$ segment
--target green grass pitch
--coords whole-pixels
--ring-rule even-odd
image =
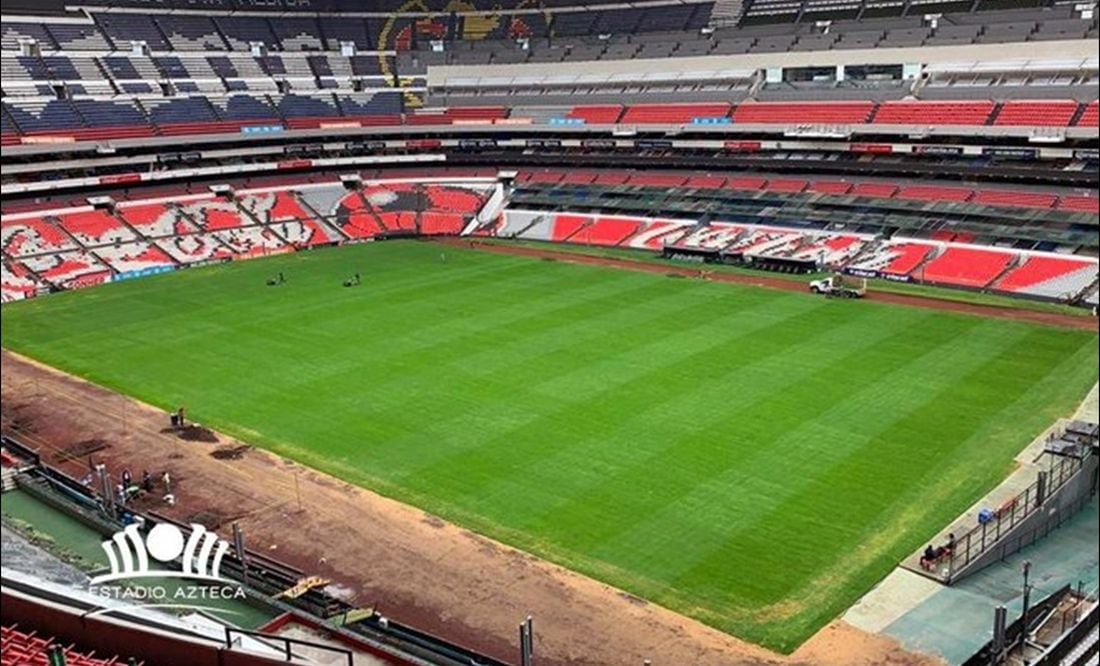
[[[763,645],[788,652],[854,601],[901,559],[1005,476],[1016,453],[1055,418],[1066,415],[1097,378],[1097,335],[951,314],[461,250],[414,242],[388,242],[192,270],[4,306],[2,345],[167,409],[185,403],[193,419],[408,503]],[[343,289],[342,280],[362,271],[364,286]],[[281,269],[290,281],[281,288],[264,284]]]

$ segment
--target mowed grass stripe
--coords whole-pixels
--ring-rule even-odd
[[[850,335],[869,323],[870,311],[855,311],[840,326],[820,327],[810,333],[800,330],[799,322],[788,320],[789,326],[764,329],[749,339],[740,338],[734,343],[742,352],[716,361],[707,354],[696,354],[667,373],[671,378],[639,385],[657,388],[650,402],[657,408],[627,415],[619,429],[610,434],[612,446],[604,446],[605,437],[592,438],[583,449],[565,448],[545,463],[564,479],[542,478],[547,484],[562,483],[576,465],[599,464],[603,473],[580,492],[558,494],[554,505],[536,512],[523,507],[537,522],[526,524],[532,532],[552,530],[554,523],[572,524],[572,517],[590,511],[590,506],[602,506],[605,518],[600,528],[569,536],[570,542],[587,555],[603,559],[603,546],[691,492],[710,475],[727,465],[737,464],[737,451],[719,434],[726,423],[743,420],[740,415],[752,412],[757,397],[783,392],[838,363],[850,361],[857,350],[840,359],[817,354],[801,366],[790,366],[787,360],[793,349],[807,343],[827,346]],[[860,345],[874,346],[891,331],[880,326],[860,338]],[[656,553],[648,549],[636,552],[640,560],[648,560]],[[605,400],[625,399],[616,392],[607,392]],[[587,414],[587,405],[577,405],[579,416]],[[665,534],[647,530],[658,541]],[[703,527],[725,531],[718,523]],[[665,525],[665,533],[677,526],[674,522]]]
[[[1064,415],[1096,379],[1096,335],[891,307],[471,252],[417,243],[382,243],[218,267],[66,294],[4,308],[3,344],[166,408],[182,404],[200,421],[418,506],[770,647],[791,649],[875,582],[898,558],[963,509],[1007,471],[1013,455],[1054,416]],[[273,290],[263,280],[282,269],[291,284]],[[339,282],[359,270],[365,286],[344,290]]]
[[[751,579],[736,588],[740,594],[752,596],[759,609],[791,598],[799,599],[809,584],[833,563],[829,557],[822,557],[821,543],[847,544],[854,551],[868,526],[888,524],[878,515],[891,505],[888,480],[899,486],[901,475],[918,475],[943,449],[935,443],[915,440],[906,433],[911,423],[953,416],[942,411],[938,393],[906,395],[894,388],[907,373],[919,373],[937,367],[945,369],[937,378],[945,387],[990,370],[997,360],[988,357],[981,329],[964,333],[952,345],[938,347],[940,354],[922,356],[852,395],[851,400],[834,404],[827,410],[809,410],[811,419],[763,444],[765,450],[791,451],[795,460],[789,468],[778,468],[768,459],[746,460],[744,469],[735,470],[723,482],[743,484],[751,495],[768,492],[770,501],[740,508],[740,515],[731,521],[726,543],[706,554],[676,581],[681,590],[728,572],[728,563],[752,555],[770,554]],[[794,538],[783,542],[770,530],[780,516],[785,516],[783,523],[797,523]],[[837,430],[835,424],[859,421],[864,432]],[[839,525],[830,518],[842,513],[860,517]],[[803,612],[819,613],[823,609],[808,607]],[[883,402],[891,405],[891,410],[881,409]],[[1017,344],[1027,344],[1022,333]],[[871,425],[878,432],[867,432]]]

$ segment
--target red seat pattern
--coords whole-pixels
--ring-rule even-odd
[[[643,226],[640,221],[627,219],[598,218],[596,221],[584,227],[569,238],[569,242],[589,245],[608,246],[617,246],[638,232]]]
[[[353,239],[361,239],[374,237],[384,231],[380,223],[372,210],[357,192],[353,192],[344,196],[337,205],[337,213],[335,222],[343,232]]]
[[[145,270],[163,266],[172,266],[176,263],[158,246],[142,241],[113,245],[97,249],[96,253],[112,270],[122,273]]]
[[[997,283],[996,288],[1000,290],[1014,292],[1023,291],[1035,285],[1074,273],[1083,269],[1091,267],[1095,269],[1096,264],[1077,260],[1043,256],[1031,256],[1020,266],[1015,268]]]
[[[60,287],[71,289],[100,284],[110,279],[110,271],[92,255],[82,250],[70,251],[29,257],[22,260],[23,265],[45,280]]]
[[[42,218],[34,217],[28,217],[16,220],[3,220],[1,224],[3,243],[3,253],[8,256],[17,257],[77,248],[76,244],[58,227]]]
[[[727,183],[728,189],[747,190],[759,190],[764,188],[767,183],[767,179],[760,177],[747,176],[741,177],[730,178]]]
[[[235,202],[219,199],[212,199],[184,205],[181,210],[202,229],[208,231],[215,231],[238,228],[255,223],[252,219],[245,215]]]
[[[654,187],[677,188],[683,186],[687,179],[684,175],[676,175],[643,174],[638,174],[630,177],[627,183],[631,185]]]
[[[1057,195],[1042,193],[1018,192],[1004,190],[981,190],[976,193],[972,201],[977,204],[993,206],[1004,206],[1046,209],[1053,208],[1058,199]]]
[[[980,288],[987,286],[1005,270],[1015,255],[1009,253],[967,248],[951,247],[923,267],[919,272],[919,277],[925,281],[961,286]]]
[[[1095,100],[1087,105],[1075,124],[1075,126],[1097,128],[1100,124],[1100,104]]]
[[[46,666],[50,665],[49,654],[53,648],[62,647],[64,654],[64,663],[68,666],[119,666],[125,662],[117,657],[96,658],[93,653],[84,654],[72,646],[63,646],[51,637],[38,637],[35,632],[24,632],[15,627],[3,626],[0,630],[0,652],[2,652],[4,666]],[[139,666],[144,662],[138,662]]]
[[[880,105],[872,121],[876,124],[935,125],[985,125],[996,106],[992,101],[958,102],[892,101],[888,101]]]
[[[695,226],[690,223],[679,223],[667,221],[655,221],[647,224],[626,242],[630,247],[658,250],[667,244],[672,245],[678,241]]]
[[[406,124],[413,125],[477,124],[491,124],[496,120],[508,117],[508,109],[504,107],[459,107],[456,108],[421,110],[406,114],[405,120]],[[339,118],[327,118],[325,122],[340,122]]]
[[[686,188],[701,189],[721,189],[726,183],[728,179],[718,176],[694,176],[689,178],[685,185]]]
[[[197,228],[185,219],[178,210],[169,208],[165,203],[154,204],[123,205],[118,208],[119,214],[125,221],[143,235],[149,237],[157,237],[197,232]]]
[[[897,199],[919,200],[937,202],[953,202],[960,203],[969,200],[973,194],[972,190],[966,189],[935,186],[911,186],[901,188],[895,195]]]
[[[729,115],[731,105],[727,103],[699,103],[697,104],[653,104],[635,105],[628,107],[622,118],[621,123],[648,124],[690,124],[697,118],[723,118]]]
[[[845,195],[852,191],[853,187],[852,184],[841,181],[814,181],[809,184],[809,190],[816,193],[832,195]]]
[[[554,216],[553,226],[551,231],[551,235],[549,240],[559,242],[565,241],[587,224],[591,218],[575,215],[560,214]]]
[[[467,222],[467,218],[457,214],[432,211],[421,212],[419,232],[424,235],[457,235],[461,233]]]
[[[561,182],[563,178],[562,172],[544,171],[530,173],[527,182],[541,184],[553,184]]]
[[[58,215],[59,224],[84,246],[92,246],[131,241],[137,238],[135,234],[111,214],[103,210],[93,210]]]
[[[802,180],[780,179],[775,179],[768,181],[764,189],[771,192],[790,193],[798,193],[803,191],[807,186],[807,182]]]
[[[856,183],[853,187],[851,193],[853,196],[873,198],[890,198],[894,196],[899,189],[897,185],[882,183]]]
[[[289,220],[302,220],[314,217],[310,214],[296,197],[291,192],[281,191],[274,194],[273,199],[267,211],[266,219],[260,221],[268,223]]]
[[[174,259],[182,264],[204,261],[228,260],[234,258],[234,252],[222,242],[213,234],[196,233],[185,235],[168,237],[157,240],[156,244]]]
[[[930,255],[934,248],[930,245],[911,243],[901,243],[887,247],[887,251],[892,257],[887,264],[879,268],[882,273],[893,275],[907,275],[915,269]]]
[[[586,106],[576,106],[571,109],[567,115],[567,118],[578,120],[582,120],[585,124],[615,124],[622,115],[624,106],[620,105],[590,105]]]
[[[35,296],[44,285],[32,275],[28,269],[20,264],[5,260],[2,265],[2,271],[0,271],[0,301],[5,302],[16,301]]]
[[[1055,101],[1008,101],[1004,103],[994,122],[998,126],[1038,126],[1065,127],[1069,126],[1079,107],[1077,102],[1070,100],[1057,100]]]
[[[593,183],[597,176],[594,172],[572,171],[565,174],[561,180],[562,184],[583,185]]]
[[[1077,196],[1065,196],[1060,199],[1057,208],[1064,210],[1089,213],[1100,215],[1100,201],[1097,197]]]
[[[802,103],[750,102],[742,103],[734,110],[732,118],[735,123],[767,124],[771,123],[794,124],[863,124],[868,122],[875,105],[869,101],[854,101],[852,102],[814,102]]]
[[[483,206],[487,197],[483,193],[468,189],[437,185],[426,185],[425,189],[430,207],[441,211],[469,215],[476,214]]]
[[[599,185],[618,185],[625,184],[629,179],[629,175],[625,173],[606,173],[599,173],[593,183]]]

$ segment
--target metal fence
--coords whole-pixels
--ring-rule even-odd
[[[997,508],[993,519],[982,523],[956,539],[946,582],[950,583],[956,572],[964,569],[973,561],[995,547],[1000,548],[1002,558],[1033,542],[1050,531],[1052,521],[1029,531],[1027,535],[1015,535],[1011,541],[1014,547],[1009,548],[1007,543],[1002,543],[1002,539],[1013,531],[1016,526],[1040,509],[1045,499],[1060,488],[1084,466],[1084,459],[1073,457],[1053,457],[1050,468],[1040,473],[1040,477],[1021,493],[1007,501]],[[1062,511],[1057,518],[1057,527],[1074,511]],[[1074,510],[1084,505],[1080,502],[1074,502]],[[1090,498],[1084,497],[1084,503]]]

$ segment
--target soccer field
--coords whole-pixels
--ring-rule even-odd
[[[2,345],[167,409],[182,404],[200,422],[418,507],[763,645],[788,652],[853,602],[900,560],[1007,474],[1014,455],[1055,418],[1067,415],[1097,378],[1097,335],[959,315],[469,251],[420,242],[385,242],[184,271],[3,306]],[[289,279],[281,288],[264,285],[280,269]],[[364,285],[345,289],[340,282],[359,271]]]

